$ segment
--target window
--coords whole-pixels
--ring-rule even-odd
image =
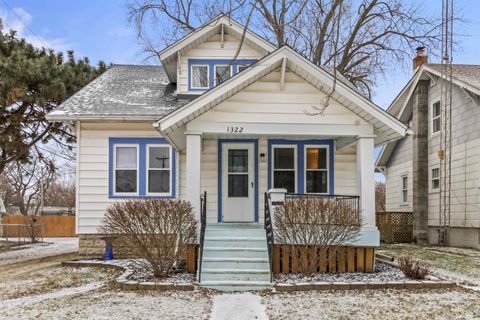
[[[191,82],[192,80],[191,86],[192,88],[203,89],[208,89],[209,87],[209,66],[207,65],[192,65],[191,68]]]
[[[137,183],[138,177],[138,150],[137,146],[133,145],[116,145],[115,148],[114,165],[115,163],[114,177],[115,194],[136,194],[138,189]]]
[[[326,147],[307,146],[305,149],[305,158],[306,162],[305,169],[306,172],[305,177],[305,189],[306,193],[320,193],[324,194],[328,193],[328,148]]]
[[[402,199],[401,197],[402,203],[408,203],[408,177],[409,176],[405,175],[401,177],[402,181]]]
[[[168,143],[164,138],[109,138],[109,198],[142,197],[175,197],[175,185],[176,152]]]
[[[231,68],[227,65],[215,65],[215,85],[218,85],[227,80],[231,77]]]
[[[434,134],[440,132],[441,126],[441,108],[440,101],[437,102],[432,105],[432,134]]]
[[[248,180],[249,176],[248,171],[248,149],[228,149],[228,197],[248,197],[248,187],[249,183]]]
[[[273,188],[282,188],[286,189],[290,193],[296,193],[296,146],[273,146]]]
[[[440,173],[439,168],[433,168],[431,171],[431,188],[432,190],[436,190],[439,189],[440,185]]]
[[[238,65],[237,70],[238,68],[238,72],[240,72],[248,68],[250,66],[248,65]]]
[[[147,187],[148,185],[147,194],[169,194],[171,187],[171,176],[170,172],[171,164],[171,146],[153,145],[148,145],[147,148],[148,152],[147,153],[148,160],[147,161]]]

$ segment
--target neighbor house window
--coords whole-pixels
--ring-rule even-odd
[[[440,172],[439,168],[433,168],[431,171],[431,186],[432,190],[438,190],[440,186]]]
[[[432,134],[434,134],[440,132],[441,126],[441,112],[440,101],[439,101],[435,103],[434,102],[432,109]]]
[[[328,193],[328,147],[307,146],[305,149],[305,189],[306,193],[321,193],[325,194]]]
[[[226,65],[215,65],[215,85],[218,85],[227,80],[231,77],[231,70],[230,66]]]
[[[148,188],[147,190],[148,194],[170,194],[171,186],[171,147],[162,145],[147,145],[147,184]]]
[[[296,193],[296,146],[273,146],[273,188],[282,188],[286,189],[288,193]]]
[[[401,197],[402,203],[407,203],[408,201],[408,177],[409,176],[405,175],[401,177],[402,188],[401,191]]]
[[[248,65],[238,65],[237,70],[238,68],[238,72],[240,72],[248,68],[250,66]]]
[[[203,89],[208,89],[209,87],[209,66],[207,65],[192,65],[191,68],[191,86],[192,88]]]
[[[114,149],[114,186],[116,194],[136,194],[138,190],[138,146],[134,145],[116,145]]]
[[[117,198],[128,197],[175,197],[175,165],[176,154],[174,149],[162,138],[109,138],[109,197]]]

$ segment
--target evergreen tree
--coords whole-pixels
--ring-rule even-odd
[[[74,137],[66,125],[59,123],[50,123],[46,121],[45,116],[65,100],[107,69],[105,63],[100,62],[98,67],[91,66],[88,58],[75,60],[73,51],[68,51],[66,62],[61,52],[57,53],[50,49],[38,48],[18,37],[14,31],[4,32],[0,21],[0,175],[4,170],[6,165],[15,161],[25,162],[29,160],[31,148],[38,143],[46,143],[52,140],[67,144],[74,142]]]

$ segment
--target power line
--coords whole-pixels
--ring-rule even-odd
[[[1,0],[4,5],[15,15],[18,19],[33,35],[44,45],[45,49],[48,49],[49,47],[33,30],[26,22],[24,22],[22,18],[9,6],[5,0]]]

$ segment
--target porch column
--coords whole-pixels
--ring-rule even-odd
[[[374,167],[374,138],[370,136],[366,137],[359,137],[357,140],[357,176],[360,199],[360,208],[363,226],[363,229],[376,229],[375,218],[375,190]]]
[[[200,177],[201,177],[201,132],[186,132],[186,200],[190,202],[193,208],[196,217],[199,222],[200,220],[200,213],[201,207],[200,203],[201,187]]]

